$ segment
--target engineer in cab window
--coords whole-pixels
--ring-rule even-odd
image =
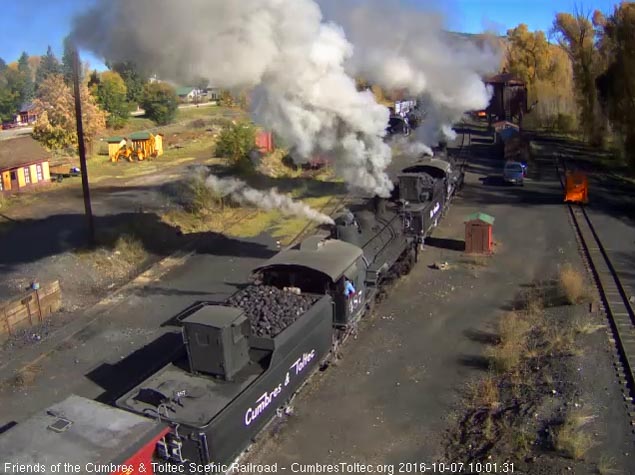
[[[344,292],[346,297],[349,298],[356,293],[355,288],[353,284],[350,280],[346,279],[345,280],[345,288]]]

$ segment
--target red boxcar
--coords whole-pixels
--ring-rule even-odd
[[[61,467],[58,473],[67,472],[85,473],[89,472],[116,475],[152,474],[152,457],[158,441],[170,430],[167,426],[153,419],[140,416],[78,396],[72,395],[63,401],[42,411],[23,422],[16,425],[0,436],[0,453],[3,457],[3,461],[24,466],[44,468],[49,474],[53,465]],[[75,468],[65,470],[65,463]]]

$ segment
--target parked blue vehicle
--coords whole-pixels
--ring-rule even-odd
[[[505,183],[516,184],[524,185],[524,180],[526,167],[524,167],[521,163],[513,161],[509,161],[505,163],[503,174],[503,178]]]

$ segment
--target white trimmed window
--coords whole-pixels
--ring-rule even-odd
[[[29,184],[31,183],[30,168],[28,167],[24,167],[23,170],[25,182],[25,184]]]
[[[42,166],[41,164],[37,164],[36,167],[36,171],[38,182],[39,182],[43,181],[43,177]]]

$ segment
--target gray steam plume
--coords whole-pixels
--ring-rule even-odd
[[[457,34],[447,32],[444,28],[443,18],[437,13],[404,5],[400,0],[366,0],[362,2],[349,0],[320,0],[321,4],[328,6],[329,16],[343,26],[347,36],[355,48],[354,54],[347,64],[347,69],[351,74],[362,77],[389,90],[404,90],[408,95],[421,98],[426,112],[426,121],[416,132],[417,139],[433,146],[442,135],[447,136],[452,124],[461,118],[463,112],[487,108],[492,92],[481,80],[482,75],[498,71],[502,54],[482,40],[480,46],[475,38],[468,39]]]
[[[328,216],[299,201],[295,201],[288,196],[278,193],[275,188],[264,191],[257,190],[250,187],[244,182],[240,180],[232,178],[223,179],[210,174],[205,180],[205,184],[214,191],[224,197],[229,197],[236,202],[240,204],[248,204],[262,209],[271,210],[278,210],[281,214],[302,217],[321,224],[334,224],[334,221]]]
[[[340,27],[323,21],[319,6],[312,0],[97,0],[96,5],[86,13],[75,19],[73,37],[79,45],[110,61],[132,60],[148,72],[156,73],[162,78],[184,83],[200,76],[207,78],[213,86],[228,88],[254,87],[254,116],[257,121],[276,132],[293,147],[294,159],[299,162],[306,161],[315,153],[326,152],[335,158],[336,171],[352,186],[384,196],[389,196],[392,184],[384,171],[392,159],[390,149],[383,141],[389,111],[377,103],[369,92],[357,92],[353,78],[345,71],[344,64],[352,57],[353,49]]]

